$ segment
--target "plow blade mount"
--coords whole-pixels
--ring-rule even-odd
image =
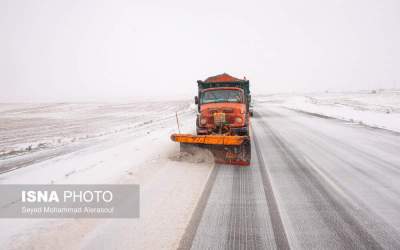
[[[248,136],[238,136],[216,135],[202,135],[180,134],[174,134],[170,136],[172,140],[180,143],[180,148],[181,152],[185,152],[189,153],[194,154],[197,148],[201,148],[209,150],[213,155],[216,163],[246,166],[250,164],[251,156],[251,147],[250,140]]]

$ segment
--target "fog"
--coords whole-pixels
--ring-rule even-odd
[[[396,0],[299,0],[197,1],[130,1],[18,0],[0,0],[0,102],[132,100],[145,97],[158,98],[190,98],[196,93],[196,80],[225,72],[240,78],[244,76],[251,81],[253,94],[337,90],[350,90],[400,87],[400,1]]]

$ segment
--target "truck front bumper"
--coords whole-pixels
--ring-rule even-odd
[[[231,132],[235,135],[244,136],[248,135],[248,127],[233,127],[235,128],[230,128]],[[213,129],[198,127],[197,128],[197,134],[200,135],[207,135],[212,133]]]

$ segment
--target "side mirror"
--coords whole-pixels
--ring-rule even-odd
[[[199,102],[198,96],[195,96],[195,104],[198,104]]]

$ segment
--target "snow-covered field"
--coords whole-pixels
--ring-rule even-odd
[[[0,175],[0,184],[104,184],[127,183],[139,184],[141,189],[140,218],[134,219],[0,219],[0,249],[138,249],[173,249],[177,246],[214,164],[209,161],[199,163],[194,159],[180,160],[178,152],[180,147],[169,140],[170,134],[178,131],[176,121],[176,111],[179,117],[181,130],[193,133],[195,113],[189,101],[113,104],[108,103],[90,104],[0,104],[0,170],[8,169]],[[2,200],[0,206],[10,202]],[[11,166],[19,166],[16,170]]]
[[[398,132],[400,132],[400,90],[376,90],[372,91],[344,92],[335,92],[304,94],[280,94],[257,96],[256,102],[273,104],[286,107],[292,109],[340,119],[373,127],[382,128]]]
[[[0,159],[23,154],[29,151],[34,151],[79,142],[120,132],[124,130],[134,129],[161,119],[169,117],[177,112],[188,108],[190,104],[186,101],[168,102],[161,102],[147,103],[143,102],[135,103],[115,103],[111,104],[103,103],[69,103],[47,104],[0,104]]]

